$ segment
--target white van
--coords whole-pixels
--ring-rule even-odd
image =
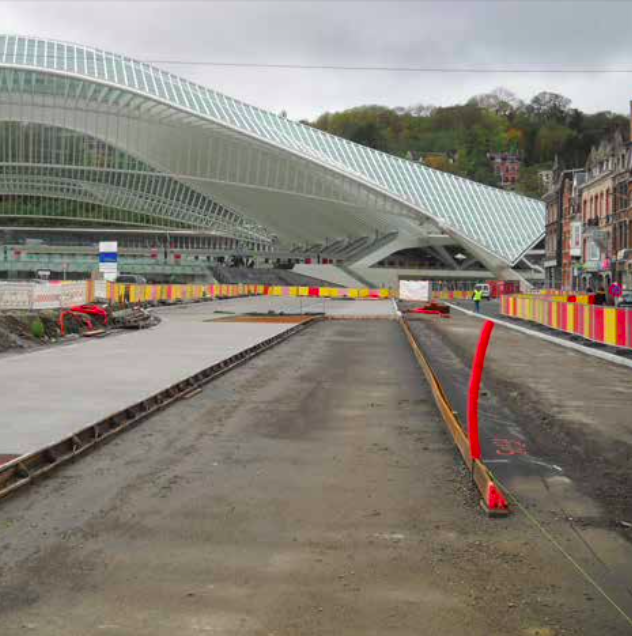
[[[491,289],[489,284],[481,283],[475,285],[474,290],[477,291],[481,291],[482,293],[482,297],[485,299],[489,300],[491,297]]]

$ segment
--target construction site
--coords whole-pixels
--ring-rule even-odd
[[[4,636],[192,636],[205,633],[226,636],[618,636],[632,632],[632,308],[597,303],[597,294],[544,289],[544,202],[364,146],[238,100],[140,60],[92,47],[35,37],[0,35],[0,634]]]
[[[632,546],[630,470],[630,368],[579,352],[499,324],[491,340],[480,399],[480,460],[472,461],[467,444],[467,403],[471,369],[483,322],[461,302],[443,312],[415,312],[420,304],[386,299],[257,295],[162,304],[142,310],[152,322],[139,328],[105,328],[6,352],[0,359],[4,421],[0,433],[1,615],[4,634],[384,634],[629,634]],[[584,386],[595,389],[591,401],[584,400]]]

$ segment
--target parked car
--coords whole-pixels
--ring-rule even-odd
[[[486,284],[480,283],[475,285],[474,290],[477,291],[481,291],[482,293],[482,297],[485,299],[489,300],[491,297],[491,288],[489,284]]]
[[[632,290],[625,290],[619,298],[615,300],[616,307],[627,308],[632,308]]]
[[[122,274],[117,277],[115,282],[122,284],[146,284],[147,280],[144,277],[136,275],[128,275]]]

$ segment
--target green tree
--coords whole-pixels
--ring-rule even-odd
[[[527,105],[506,89],[498,88],[491,92],[475,96],[464,104],[444,107],[436,107],[423,104],[393,109],[377,105],[367,105],[336,113],[325,113],[312,124],[316,127],[359,143],[407,158],[428,155],[433,157],[430,162],[436,167],[492,185],[499,185],[487,154],[501,152],[519,152],[523,162],[523,174],[518,185],[520,191],[537,197],[537,171],[544,164],[551,163],[556,154],[567,167],[583,167],[592,146],[619,130],[629,139],[629,122],[626,116],[610,112],[586,114],[572,107],[570,99],[557,93],[539,92]],[[458,161],[451,161],[458,150]]]

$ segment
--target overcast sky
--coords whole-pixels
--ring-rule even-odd
[[[74,41],[143,59],[313,65],[514,68],[632,68],[629,26],[632,22],[632,2],[556,1],[450,2],[442,1],[375,2],[330,0],[269,2],[261,0],[149,2],[144,0],[55,2],[50,0],[9,2],[0,0],[0,31]],[[394,107],[420,103],[446,105],[462,102],[472,95],[503,86],[527,100],[541,90],[560,92],[571,98],[573,105],[586,111],[609,110],[626,113],[632,94],[632,73],[604,75],[526,74],[435,74],[326,70],[290,70],[164,65],[169,70],[254,104],[276,111],[287,110],[290,118],[313,118],[322,113],[373,102]]]

